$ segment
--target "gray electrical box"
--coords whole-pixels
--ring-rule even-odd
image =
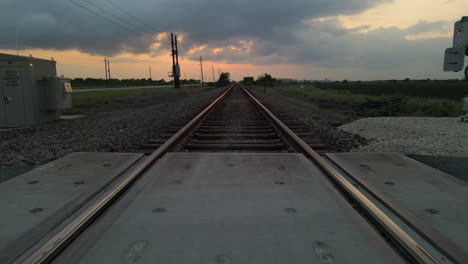
[[[45,84],[47,99],[47,110],[59,110],[73,107],[72,106],[72,102],[71,95],[72,90],[70,82],[70,79],[61,78],[57,77],[45,77]]]
[[[47,60],[30,57],[5,54],[0,54],[0,127],[24,127],[56,119],[60,117],[60,109],[71,108],[71,86],[69,80],[57,77],[56,70],[56,62],[52,60]]]

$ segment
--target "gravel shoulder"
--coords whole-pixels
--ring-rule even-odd
[[[29,128],[25,128],[0,131],[0,181],[5,180],[12,171],[24,172],[25,169],[29,169],[56,159],[73,152],[87,151],[92,152],[124,152],[138,149],[141,144],[147,143],[150,138],[157,138],[163,128],[169,124],[198,113],[203,108],[222,92],[222,88],[198,93],[185,94],[177,98],[173,94],[166,98],[162,97],[153,105],[136,108],[92,113],[83,118],[68,120],[57,120]]]
[[[302,108],[291,103],[287,102],[267,93],[266,94],[258,90],[253,89],[249,90],[268,108],[281,119],[281,116],[288,116],[304,124],[308,127],[309,131],[318,136],[328,147],[329,152],[346,152],[358,147],[367,143],[367,140],[357,134],[339,129],[336,126],[342,123],[341,122],[321,116],[320,113],[308,108]]]
[[[460,123],[458,118],[418,117],[394,117],[364,118],[341,126],[337,129],[333,127],[339,122],[322,116],[321,121],[314,118],[320,114],[307,108],[302,108],[262,92],[253,90],[256,95],[264,103],[276,114],[284,113],[308,124],[312,130],[316,131],[327,144],[333,144],[335,151],[366,152],[398,152],[434,168],[468,182],[468,123]]]
[[[369,140],[369,144],[365,146],[361,146],[353,149],[353,151],[362,152],[397,152],[405,154],[412,154],[455,157],[468,157],[468,123],[459,122],[459,118],[443,117],[380,117],[378,118],[364,118],[340,127],[341,130],[358,134]]]

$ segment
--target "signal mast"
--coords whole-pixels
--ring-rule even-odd
[[[172,71],[169,75],[169,77],[173,77],[173,80],[174,88],[179,88],[180,86],[180,68],[178,58],[178,52],[177,35],[171,33],[171,48],[172,60],[173,64],[172,67]]]
[[[453,41],[453,47],[446,49],[445,53],[444,66],[444,71],[452,71],[457,72],[463,70],[464,64],[465,56],[468,56],[468,16],[464,16],[461,20],[456,22],[455,25]],[[468,81],[468,65],[465,69],[465,77]]]

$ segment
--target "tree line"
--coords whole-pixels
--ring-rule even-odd
[[[269,74],[265,73],[265,74],[258,76],[256,80],[255,81],[254,77],[244,77],[242,81],[241,81],[244,85],[249,86],[257,85],[261,86],[270,87],[279,81],[275,78],[274,78]]]

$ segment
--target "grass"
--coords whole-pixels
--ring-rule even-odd
[[[132,87],[155,87],[155,88],[159,86],[168,86],[166,85],[107,85],[109,86],[103,85],[73,85],[72,88],[75,89],[79,90],[81,89],[100,88],[113,88]]]
[[[456,101],[444,99],[418,98],[419,97],[403,97],[402,102],[400,109],[402,113],[411,114],[415,113],[421,115],[444,116],[456,116],[460,114],[460,103]]]
[[[73,107],[72,109],[68,109],[63,113],[68,114],[77,114],[92,111],[110,110],[135,107],[149,105],[153,103],[174,100],[181,97],[185,97],[192,93],[196,93],[208,90],[214,89],[213,85],[209,87],[191,86],[176,89],[171,87],[148,88],[140,89],[102,91],[80,92],[72,93]]]
[[[458,100],[419,97],[404,95],[399,91],[392,94],[389,92],[385,95],[377,95],[361,94],[340,88],[341,89],[321,89],[311,85],[302,87],[298,86],[284,86],[268,88],[266,92],[301,107],[311,109],[328,117],[344,121],[366,116],[450,116],[456,116],[460,114],[460,104]],[[258,90],[263,92],[263,88],[259,87]]]
[[[315,83],[314,85],[318,88],[328,90],[348,91],[355,94],[362,94],[378,96],[391,95],[406,96],[426,98],[436,98],[443,99],[458,100],[467,95],[468,95],[468,81],[450,80],[415,80],[395,81],[378,81],[356,82],[342,82],[338,83],[334,82],[324,83]]]

